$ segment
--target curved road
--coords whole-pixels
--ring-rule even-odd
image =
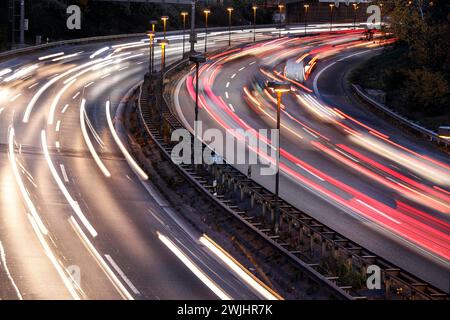
[[[287,61],[294,62],[310,75],[305,82],[292,81],[292,93],[283,96],[281,139],[281,176],[280,193],[281,197],[357,243],[447,292],[450,278],[450,222],[450,161],[448,156],[404,134],[391,125],[358,106],[347,87],[346,80],[349,69],[383,49],[381,43],[367,43],[359,32],[350,31],[299,38],[285,38],[260,44],[243,47],[238,50],[215,56],[201,69],[200,84],[200,116],[203,132],[209,128],[217,128],[224,132],[238,128],[249,130],[249,136],[258,137],[257,129],[275,128],[276,111],[275,96],[265,89],[265,80],[284,80],[284,71],[292,67]],[[177,110],[185,125],[192,129],[193,106],[194,90],[193,75],[189,74],[179,82],[174,94]],[[269,189],[274,190],[274,175],[259,175],[259,165],[252,165],[251,177]],[[274,153],[258,150],[258,154],[274,163]],[[248,165],[235,164],[243,173],[248,174]],[[238,140],[244,139],[242,135],[236,134]]]

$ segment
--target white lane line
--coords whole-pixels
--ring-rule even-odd
[[[243,67],[238,70],[239,72],[243,71],[246,67],[245,66]]]
[[[58,149],[60,149],[60,142],[58,141],[55,142],[55,147]]]
[[[358,162],[360,161],[355,158],[340,150],[341,149],[334,148],[336,151],[348,158],[354,161],[355,162],[360,163]]]
[[[88,220],[82,211],[78,203],[73,199],[68,190],[61,179],[51,159],[48,148],[46,134],[45,130],[42,130],[41,133],[42,147],[44,152],[44,156],[52,175],[58,186],[75,213],[82,222],[94,239],[98,234],[97,232]]]
[[[158,238],[176,257],[180,259],[183,264],[196,276],[213,292],[222,300],[231,300],[232,298],[226,293],[214,282],[201,270],[197,266],[168,238],[161,233],[157,232]]]
[[[230,82],[227,82],[226,84],[226,88],[229,88],[230,84]]]
[[[55,131],[58,132],[60,131],[61,121],[62,120],[58,120],[56,124]]]
[[[227,99],[229,99],[229,95],[228,91],[224,93],[226,94],[225,95]]]
[[[13,102],[22,95],[20,94],[22,93],[20,93],[16,95],[9,100],[9,102]]]
[[[129,153],[128,151],[123,144],[115,130],[112,120],[110,112],[110,102],[109,99],[106,103],[106,113],[108,125],[111,133],[115,141],[128,163],[137,174],[144,180],[148,180],[148,176],[139,166]]]
[[[302,169],[318,179],[322,181],[326,181],[325,180],[312,172],[304,167],[298,163],[295,164],[300,167]]]
[[[117,70],[120,71],[124,70],[128,68],[128,66],[124,67]]]
[[[80,92],[78,92],[71,98],[74,100],[79,96]]]
[[[105,255],[106,258],[115,270],[120,276],[123,280],[129,287],[133,292],[135,294],[140,295],[140,293],[139,291],[133,284],[120,268],[115,262],[110,255],[106,254]]]
[[[107,74],[102,76],[101,79],[105,79],[107,77],[111,75],[110,73]]]
[[[359,199],[356,199],[356,201],[365,206],[371,209],[379,214],[384,217],[392,221],[397,224],[401,224],[401,222],[389,216],[377,209],[366,203]]]
[[[250,65],[252,65],[256,63],[256,61],[254,61],[249,64]]]
[[[234,79],[236,77],[236,73],[234,73],[231,77],[231,79]]]
[[[68,183],[69,181],[67,174],[67,173],[63,164],[60,164],[61,171],[65,182]]]
[[[306,128],[304,127],[302,127],[303,130],[308,133],[312,136],[318,139],[319,137]]]
[[[77,79],[73,79],[73,80],[66,84],[57,94],[53,100],[50,109],[47,124],[50,125],[52,125],[54,121],[54,117],[55,113],[58,103],[62,96],[67,90],[76,80]]]
[[[0,116],[4,110],[4,107],[1,107],[0,110]]]
[[[95,83],[95,81],[93,81],[84,86],[86,88],[90,87],[91,85]]]
[[[110,280],[121,296],[125,299],[134,300],[133,296],[132,296],[119,280],[112,270],[91,242],[86,235],[82,230],[80,226],[73,216],[69,217],[69,222],[86,247]]]
[[[232,111],[235,112],[235,110],[232,104],[230,103],[229,102],[229,106]]]
[[[28,89],[31,89],[39,84],[39,82],[37,82],[33,84],[28,87]]]
[[[1,240],[0,242],[0,255],[1,261],[3,264],[6,274],[15,290],[19,300],[23,300],[23,298],[18,287],[15,282],[10,272],[6,262],[6,254],[3,246]]]
[[[66,104],[62,110],[61,113],[64,114],[67,110],[69,106],[69,104]]]

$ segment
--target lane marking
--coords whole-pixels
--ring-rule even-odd
[[[58,120],[56,124],[56,126],[55,131],[58,132],[60,131],[61,121],[62,120]]]
[[[69,106],[69,104],[66,104],[62,110],[61,113],[64,114],[67,110]]]
[[[79,96],[80,92],[78,92],[71,98],[74,100]],[[74,79],[70,80],[73,81],[73,80]]]
[[[231,79],[234,79],[236,77],[236,73],[234,73],[231,77]]]
[[[133,292],[135,294],[140,295],[141,293],[139,291],[133,284],[125,274],[115,262],[110,255],[106,254],[105,255],[106,258],[118,274],[120,275],[123,280],[130,288]]]
[[[300,167],[302,169],[318,179],[322,181],[326,181],[324,179],[317,175],[312,172],[304,167],[298,163],[295,164]]]
[[[232,104],[231,103],[228,104],[230,108],[234,113],[235,111],[235,110]]]
[[[238,70],[239,72],[243,71],[246,67],[245,66],[243,67]]]
[[[225,95],[228,100],[229,98],[229,93],[227,92],[225,92]]]
[[[60,164],[61,171],[65,182],[68,183],[69,181],[65,168],[63,164]]]
[[[230,84],[230,82],[227,82],[226,84],[226,88],[229,88]]]

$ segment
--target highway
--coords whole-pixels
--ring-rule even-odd
[[[349,90],[346,82],[348,73],[354,66],[380,51],[385,43],[366,41],[359,31],[349,31],[298,38],[287,37],[216,54],[200,69],[200,116],[203,132],[209,128],[220,129],[223,134],[237,128],[248,130],[248,135],[263,143],[263,149],[252,148],[250,153],[254,153],[274,164],[276,155],[266,146],[272,144],[270,137],[264,138],[258,130],[276,127],[276,96],[265,85],[268,80],[286,81],[285,73],[291,67],[286,61],[302,66],[307,78],[304,82],[291,78],[291,93],[283,95],[281,118],[281,171],[280,194],[283,199],[303,210],[329,227],[391,262],[448,293],[450,277],[450,220],[450,158],[422,141],[418,141],[361,107]],[[176,110],[185,125],[193,132],[195,86],[193,71],[179,81],[174,92]],[[261,175],[258,169],[263,165],[252,165],[251,178],[274,191],[275,175]],[[234,164],[245,174],[249,173],[248,164]],[[240,133],[233,133],[235,139],[242,141],[246,138]],[[227,149],[222,152],[226,159]]]
[[[11,58],[0,63],[0,245],[0,278],[2,282],[1,299],[249,299],[268,298],[228,267],[206,246],[200,242],[201,234],[177,213],[147,178],[132,168],[118,144],[125,142],[124,137],[116,133],[117,119],[121,117],[121,101],[128,91],[139,83],[148,69],[148,40],[139,38],[116,41],[59,47]],[[168,36],[171,42],[167,52],[167,63],[180,59],[182,51],[182,36]],[[219,32],[209,34],[209,47],[215,49],[228,45],[228,33]],[[250,31],[235,31],[233,37],[236,42],[248,42],[254,38]],[[259,40],[272,38],[276,32],[269,28]],[[161,53],[158,47],[155,53],[158,65]],[[198,47],[203,48],[200,34]]]

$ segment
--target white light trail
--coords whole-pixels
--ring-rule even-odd
[[[177,247],[172,241],[165,236],[158,232],[157,233],[158,237],[161,242],[168,247],[170,251],[176,255],[194,274],[196,276],[210,289],[222,300],[229,300],[233,299],[220,288],[206,275]]]
[[[116,143],[121,151],[125,157],[128,163],[137,174],[144,180],[148,180],[148,176],[147,175],[139,166],[136,162],[131,156],[128,151],[123,144],[116,132],[113,124],[110,112],[110,102],[109,99],[106,103],[106,111],[107,121],[112,135]]]
[[[267,300],[278,300],[283,299],[279,295],[269,288],[258,279],[241,265],[233,258],[226,252],[205,235],[200,238],[200,242],[204,245],[222,261],[227,266],[232,270],[246,283]]]
[[[90,152],[97,165],[102,172],[105,177],[110,178],[111,174],[99,157],[89,137],[88,133],[86,129],[85,116],[86,116],[85,109],[86,100],[84,99],[83,98],[81,103],[80,110],[80,122],[82,134],[86,144],[87,145]]]
[[[93,237],[95,237],[99,234],[96,231],[87,219],[81,210],[77,202],[73,199],[57,172],[53,163],[52,163],[50,155],[48,149],[45,130],[41,130],[41,135],[42,145],[44,153],[44,156],[47,162],[49,168],[55,180],[61,191],[76,214]]]

